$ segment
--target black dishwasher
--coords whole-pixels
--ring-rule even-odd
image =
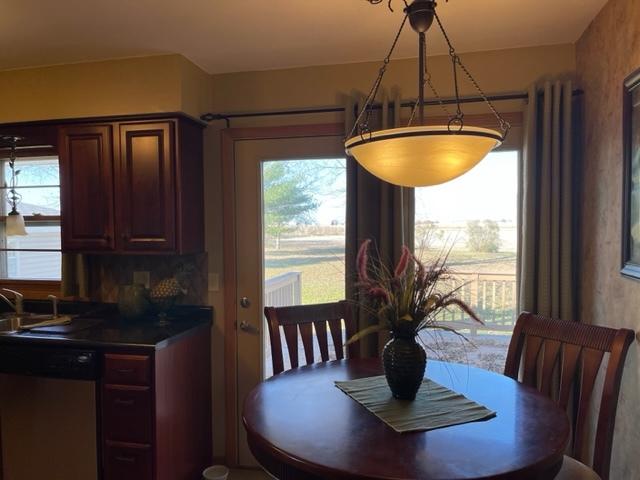
[[[86,380],[96,380],[100,373],[98,352],[92,350],[76,349],[61,347],[51,347],[4,345],[0,345],[0,373],[67,379]]]

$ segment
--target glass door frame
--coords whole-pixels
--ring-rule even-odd
[[[234,467],[238,464],[238,432],[236,419],[238,418],[238,395],[236,381],[238,367],[237,360],[237,322],[236,307],[238,299],[237,285],[236,248],[236,238],[237,228],[236,224],[235,157],[235,143],[239,141],[266,139],[284,139],[288,138],[342,136],[345,128],[343,123],[326,123],[322,124],[264,127],[230,128],[221,131],[221,165],[223,223],[223,294],[224,316],[224,352],[225,372],[224,376],[225,398],[225,458],[227,465]]]

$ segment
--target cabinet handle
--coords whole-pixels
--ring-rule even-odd
[[[125,406],[130,406],[134,405],[135,401],[132,399],[126,399],[116,398],[114,402],[115,404]]]
[[[115,456],[115,460],[119,461],[120,462],[127,463],[131,464],[136,462],[136,461],[135,457],[129,456],[125,456],[117,455],[119,456]]]
[[[135,371],[131,368],[127,368],[127,369],[122,368],[120,369],[116,369],[116,372],[123,375],[130,374],[134,372]]]

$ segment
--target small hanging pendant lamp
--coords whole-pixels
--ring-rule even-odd
[[[6,236],[26,236],[27,233],[23,216],[17,211],[17,205],[22,196],[16,191],[17,183],[17,176],[19,173],[15,167],[17,142],[21,140],[21,137],[9,136],[2,136],[0,140],[3,143],[8,143],[10,148],[9,165],[11,172],[11,184],[9,188],[7,198],[11,206],[11,210],[6,217],[5,232]]]
[[[411,187],[435,185],[449,181],[467,172],[482,160],[492,150],[501,144],[506,137],[510,126],[499,114],[463,64],[453,48],[436,12],[436,3],[432,0],[415,0],[404,9],[405,17],[361,111],[345,144],[347,154],[354,157],[366,170],[385,181],[398,185]],[[368,127],[374,101],[394,50],[407,19],[418,34],[419,48],[418,98],[415,104],[407,127],[372,131]],[[457,112],[449,117],[448,125],[424,126],[424,90],[427,83],[437,96],[426,67],[426,33],[435,19],[448,45],[452,64]],[[458,89],[458,68],[464,72],[497,118],[501,131],[465,125]],[[418,110],[419,126],[410,126]],[[367,0],[371,3],[380,3],[380,0]]]

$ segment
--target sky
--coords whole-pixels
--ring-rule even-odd
[[[416,188],[416,221],[429,220],[444,223],[453,223],[488,219],[515,223],[517,218],[517,185],[518,153],[516,151],[491,153],[473,169],[460,177],[442,185]],[[334,193],[317,196],[320,204],[314,216],[316,224],[329,225],[334,219],[343,224],[345,213],[346,174],[341,174],[334,183]],[[336,162],[345,162],[342,158]]]
[[[416,220],[427,220],[436,221],[441,223],[488,219],[498,221],[504,220],[515,223],[517,218],[517,206],[518,152],[497,152],[491,153],[473,169],[460,177],[447,183],[435,186],[417,188],[416,193]]]

